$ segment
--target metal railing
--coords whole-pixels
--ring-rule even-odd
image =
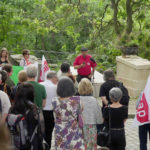
[[[74,51],[74,53],[61,51],[56,51],[50,50],[52,51],[42,50],[30,50],[30,53],[36,56],[38,60],[41,60],[42,56],[43,55],[44,55],[48,63],[52,63],[56,64],[60,62],[65,62],[65,61],[71,64],[72,64],[73,61],[69,56],[73,57],[72,56],[75,58],[76,54]],[[9,53],[12,55],[17,53],[14,51],[9,51]]]

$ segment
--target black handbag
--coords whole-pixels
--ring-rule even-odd
[[[101,146],[102,147],[108,146],[110,144],[111,138],[111,132],[110,134],[111,128],[111,111],[110,113],[111,109],[109,105],[109,128],[103,127],[103,130],[102,128],[99,132],[98,130],[97,137],[97,145]]]

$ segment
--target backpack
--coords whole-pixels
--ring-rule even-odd
[[[8,128],[10,131],[11,135],[12,145],[14,145],[15,149],[18,150],[25,150],[30,149],[31,145],[30,144],[30,139],[28,135],[27,127],[27,123],[24,116],[20,114],[17,115],[13,114],[8,114],[7,118],[6,119],[7,124]]]
[[[48,148],[48,146],[43,144],[43,140],[44,140],[41,132],[39,120],[39,112],[37,112],[38,119],[37,124],[33,130],[33,131],[31,134],[28,129],[27,122],[26,118],[30,110],[27,110],[24,117],[22,114],[15,115],[17,114],[8,114],[7,119],[6,117],[6,122],[11,134],[12,144],[15,148],[15,150],[43,150]]]
[[[128,92],[127,88],[122,84],[124,83],[119,83],[119,87],[121,90],[123,94],[121,99],[120,102],[123,106],[124,105],[128,106],[130,97],[128,93]]]

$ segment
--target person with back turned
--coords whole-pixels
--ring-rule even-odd
[[[43,107],[43,112],[45,124],[45,136],[46,136],[45,138],[47,143],[49,144],[49,145],[51,149],[52,134],[54,126],[54,119],[52,107],[52,99],[55,97],[57,97],[56,91],[57,87],[57,84],[58,80],[56,72],[53,71],[49,72],[48,72],[47,76],[47,80],[44,82],[39,83],[41,84],[45,87],[47,96],[46,100],[46,104],[44,108]]]
[[[81,50],[82,54],[76,57],[76,58],[73,65],[74,65],[74,68],[77,69],[78,73],[77,78],[78,83],[80,82],[82,78],[89,78],[87,79],[91,80],[91,78],[94,73],[95,68],[97,65],[95,61],[92,57],[93,56],[88,55],[88,49],[86,48],[81,48]],[[92,67],[92,71],[91,69]]]

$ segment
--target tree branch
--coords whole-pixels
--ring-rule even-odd
[[[100,28],[102,31],[103,25],[103,20],[105,16],[105,14],[109,5],[108,3],[105,7],[101,20],[101,24]]]
[[[121,0],[117,0],[117,3],[115,0],[111,0],[112,6],[114,12],[113,13],[113,18],[115,31],[118,36],[120,33],[120,29],[118,23],[118,15],[117,17],[118,13],[118,5],[120,1]]]

